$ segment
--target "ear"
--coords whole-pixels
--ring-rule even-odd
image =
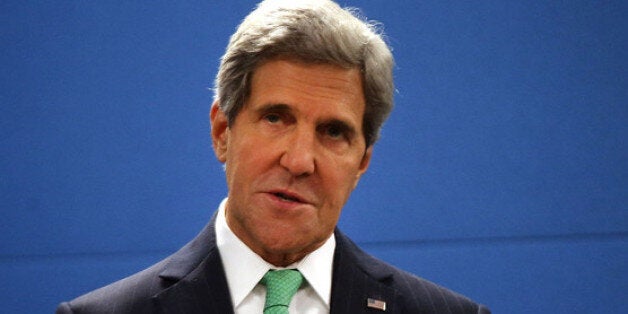
[[[373,145],[370,145],[366,150],[363,156],[359,166],[358,171],[354,185],[354,189],[356,187],[358,183],[361,176],[365,173],[369,166],[372,154]]]
[[[210,111],[211,133],[213,147],[215,154],[217,158],[221,163],[225,163],[226,159],[228,136],[228,120],[226,115],[219,106],[219,102],[218,100],[213,103]]]

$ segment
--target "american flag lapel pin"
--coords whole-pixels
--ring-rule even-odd
[[[385,302],[381,300],[370,298],[368,298],[367,301],[367,307],[370,308],[377,309],[383,311],[387,310],[386,309],[386,302]]]

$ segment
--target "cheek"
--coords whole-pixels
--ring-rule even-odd
[[[329,171],[333,173],[334,179],[339,184],[345,185],[351,187],[356,183],[356,181],[359,177],[359,169],[361,160],[356,153],[355,156],[347,156],[344,158],[335,158],[334,162],[329,164],[334,164],[334,168]]]
[[[333,202],[330,206],[341,208],[348,199],[356,184],[358,175],[357,168],[353,162],[338,163],[333,169],[328,169],[328,174],[326,177],[326,188],[328,195],[333,196],[331,200]]]
[[[248,186],[255,185],[255,181],[261,180],[272,166],[276,163],[271,146],[262,144],[262,141],[256,140],[250,140],[246,141],[232,142],[227,155],[226,168],[226,172],[229,188],[233,191],[238,191]]]
[[[229,168],[229,165],[235,170],[248,167],[255,164],[255,160],[256,156],[259,156],[260,151],[259,147],[256,147],[254,141],[246,140],[246,138],[237,137],[233,136],[231,141],[229,143],[227,154],[226,153],[227,158],[226,162]]]

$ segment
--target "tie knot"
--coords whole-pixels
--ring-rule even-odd
[[[303,278],[299,270],[289,269],[283,270],[271,270],[266,273],[260,282],[262,284],[266,286],[266,300],[264,308],[264,314],[279,313],[288,313],[288,307],[292,298],[302,283]]]

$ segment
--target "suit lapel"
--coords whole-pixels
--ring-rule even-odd
[[[400,303],[395,302],[398,296],[395,290],[386,285],[387,281],[391,280],[392,274],[379,267],[380,263],[360,249],[337,229],[335,234],[337,243],[334,259],[334,265],[332,281],[332,292],[330,310],[331,314],[340,313],[396,313],[402,311],[395,306]],[[385,308],[385,312],[381,310]]]
[[[215,232],[216,213],[211,221],[196,238],[176,253],[175,253],[159,276],[166,282],[173,282],[171,286],[154,297],[155,306],[163,313],[233,313],[232,304],[219,252],[216,245]]]

